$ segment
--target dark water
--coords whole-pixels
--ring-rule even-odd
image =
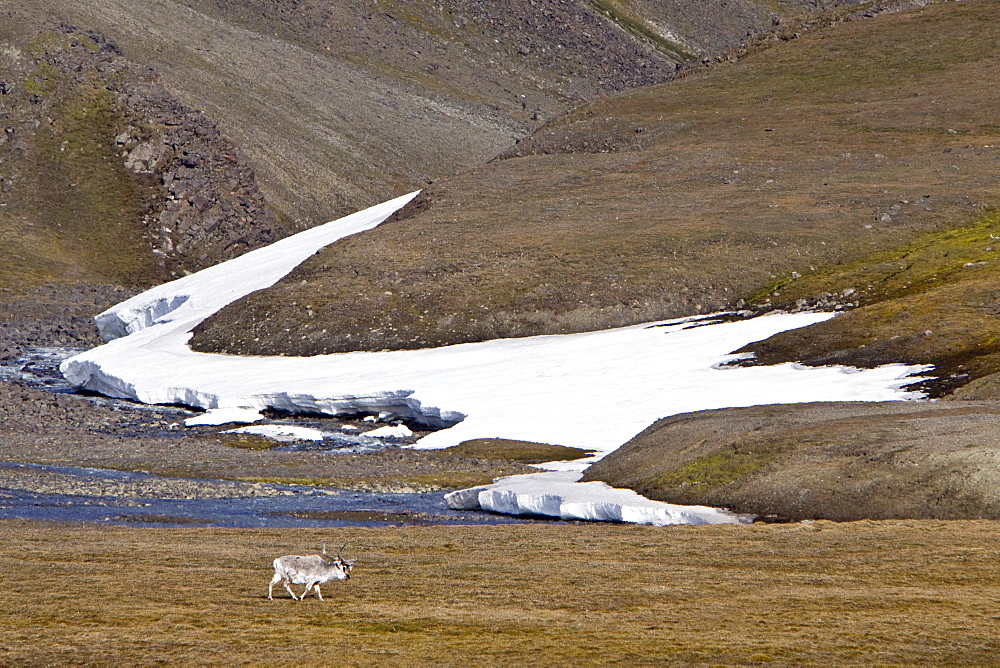
[[[150,415],[167,416],[178,422],[196,413],[177,406],[153,406],[131,401],[109,397],[87,392],[81,392],[67,381],[59,370],[59,366],[63,360],[85,351],[85,348],[70,348],[38,347],[25,349],[22,354],[4,359],[0,359],[0,381],[19,381],[37,389],[41,389],[58,394],[72,394],[87,398],[94,405],[133,415],[133,422],[136,436],[165,435],[160,427],[153,429],[147,425]]]
[[[71,493],[39,493],[6,487],[0,481],[0,518],[79,522],[140,526],[271,527],[322,527],[445,524],[505,524],[532,521],[505,516],[447,509],[442,492],[397,494],[371,493],[293,485],[263,484],[261,489],[280,492],[279,496],[240,496],[232,498],[204,498],[184,499],[148,497],[143,494],[94,495]],[[231,486],[233,495],[248,485],[223,481],[191,481],[103,469],[38,465],[0,462],[3,469],[20,469],[27,474],[57,474],[65,487],[66,478],[74,479],[82,485],[94,483],[127,483],[141,489],[150,483],[211,483],[215,489]]]
[[[55,391],[69,392],[74,390],[58,370],[59,364],[68,357],[84,352],[84,348],[30,348],[25,350],[23,354],[0,360],[0,379],[20,379],[34,386],[41,387]]]

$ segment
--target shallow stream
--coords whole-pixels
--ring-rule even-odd
[[[287,527],[375,526],[410,524],[502,524],[533,521],[479,512],[449,510],[441,492],[375,493],[305,486],[196,479],[168,478],[145,473],[67,466],[51,466],[0,461],[0,517],[56,521],[79,521],[136,526]],[[60,361],[79,351],[37,347],[18,357],[0,360],[0,380],[17,380],[54,393],[76,393],[57,370]],[[162,416],[167,415],[179,422],[195,413],[178,407],[151,406],[94,395],[87,397],[95,403],[136,417],[125,421],[125,437],[161,436],[184,433],[183,428],[165,432]],[[383,440],[344,433],[341,438],[331,434],[327,440],[283,446],[345,452],[356,452],[388,446]],[[316,419],[289,417],[280,419],[280,423],[316,427]],[[150,420],[147,415],[155,412],[160,419]]]
[[[500,524],[526,521],[505,516],[447,509],[442,493],[370,493],[293,485],[165,478],[148,474],[89,468],[52,466],[0,462],[0,519],[13,518],[56,521],[79,521],[138,526],[287,527],[371,526],[429,524]]]

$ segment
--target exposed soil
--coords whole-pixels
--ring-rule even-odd
[[[78,282],[70,285],[54,284],[15,291],[10,288],[0,288],[0,356],[0,360],[21,355],[28,349],[38,347],[79,348],[83,349],[93,347],[101,343],[93,318],[94,315],[132,296],[132,292],[120,287],[106,284]]]
[[[109,0],[84,3],[49,0],[17,4],[35,16],[67,21],[109,35],[130,58],[154,68],[169,89],[187,104],[207,111],[252,159],[267,198],[300,230],[425,185],[429,181],[481,163],[499,153],[546,118],[608,91],[665,80],[674,73],[676,61],[645,40],[636,38],[581,2],[546,2],[544,9],[513,1],[501,12],[490,3],[455,1],[443,3],[384,3],[379,7],[357,2],[308,3],[248,0],[226,3],[196,0],[155,3]],[[755,22],[751,19],[720,27],[717,41],[742,37]]]

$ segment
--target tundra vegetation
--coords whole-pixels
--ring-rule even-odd
[[[735,408],[678,415],[658,421],[586,472],[585,479],[605,481],[612,485],[632,488],[648,497],[673,503],[721,506],[783,521],[822,518],[844,521],[893,518],[1000,519],[1000,469],[996,457],[1000,416],[996,402],[889,403],[860,403],[845,402]]]
[[[776,663],[897,664],[927,663],[990,664],[997,654],[997,595],[1000,573],[994,521],[922,521],[650,527],[614,525],[556,525],[303,530],[144,529],[0,521],[4,542],[0,563],[7,575],[0,598],[7,608],[0,632],[0,659],[17,664],[107,663],[404,664],[513,663],[529,659],[543,664],[676,662],[726,664]],[[295,553],[324,539],[349,543],[358,560],[350,580],[326,589],[323,600],[266,599],[273,555]]]
[[[3,521],[6,617],[0,632],[0,658],[9,663],[255,662],[366,663],[546,662],[993,663],[997,649],[996,462],[998,162],[999,1],[933,2],[694,2],[673,10],[654,0],[513,3],[502,17],[477,1],[367,3],[270,1],[9,0],[0,9],[0,254],[0,356],[40,343],[94,343],[83,319],[142,286],[222,258],[227,244],[212,214],[233,190],[203,203],[169,190],[170,166],[205,170],[184,178],[243,187],[239,206],[256,208],[276,237],[417,187],[425,193],[382,228],[325,248],[278,285],[232,305],[197,332],[202,350],[288,354],[407,347],[595,328],[720,309],[828,308],[845,311],[839,318],[750,347],[761,362],[931,363],[942,375],[923,388],[948,400],[929,405],[819,405],[711,411],[659,421],[588,474],[668,501],[725,505],[800,523],[660,528],[599,525],[346,529],[329,536],[306,530],[138,529]],[[183,476],[306,482],[370,489],[466,487],[567,452],[536,444],[479,442],[436,453],[390,451],[337,458],[269,449],[253,438],[133,437],[126,415],[4,382],[0,387],[0,444],[8,461],[99,466]],[[272,557],[327,540],[348,540],[360,557],[353,579],[324,602],[270,605],[263,590]],[[165,264],[147,220],[172,206],[193,210],[190,227],[220,244],[206,258],[180,252]],[[197,137],[147,173],[132,153],[165,130],[154,110],[183,111],[180,127]]]

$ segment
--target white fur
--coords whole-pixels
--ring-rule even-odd
[[[319,599],[323,600],[319,585],[332,580],[344,580],[349,579],[352,565],[339,557],[330,557],[334,560],[330,562],[320,555],[303,556],[291,555],[275,558],[273,564],[275,572],[272,580],[269,585],[268,599],[272,600],[273,585],[281,582],[294,600],[302,600],[309,591],[314,588]],[[302,584],[307,585],[301,596],[296,596],[289,584]]]

